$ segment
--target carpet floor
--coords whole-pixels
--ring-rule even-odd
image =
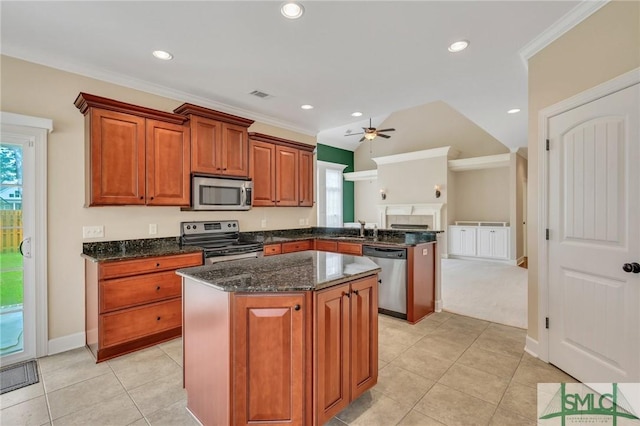
[[[498,323],[526,329],[527,325],[527,269],[495,262],[477,260],[455,259],[442,259],[442,291],[443,309],[450,312]]]

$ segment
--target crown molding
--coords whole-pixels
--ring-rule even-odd
[[[377,165],[399,163],[408,161],[412,161],[431,158],[444,157],[451,159],[457,158],[460,153],[450,146],[404,153],[372,158],[372,160],[376,162]]]
[[[2,46],[1,54],[7,56],[60,70],[110,83],[179,101],[190,103],[249,119],[284,129],[315,137],[317,133],[315,130],[301,127],[258,113],[229,105],[179,90],[174,89],[103,69],[66,61],[49,54],[29,54],[7,46]]]
[[[345,173],[343,173],[344,179],[348,181],[354,181],[373,180],[377,180],[378,171],[375,169],[371,170],[367,170]]]
[[[543,49],[588,17],[607,4],[611,0],[584,0],[545,30],[529,42],[519,50],[519,54],[526,68],[528,68],[528,60]]]
[[[485,169],[493,168],[506,167],[510,166],[510,153],[506,153],[504,154],[492,155],[488,156],[469,158],[454,160],[449,160],[448,165],[450,170],[456,172],[461,171]]]

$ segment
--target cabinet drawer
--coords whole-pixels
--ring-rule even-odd
[[[174,271],[164,272],[124,278],[100,281],[100,313],[104,313],[109,311],[181,296],[181,277],[176,275]]]
[[[181,326],[182,322],[182,303],[181,299],[173,299],[168,301],[160,302],[136,308],[100,315],[101,347],[105,347],[114,345]]]
[[[282,246],[282,253],[288,253],[300,251],[311,250],[313,249],[313,240],[305,240],[303,241],[298,241],[283,243]]]
[[[320,240],[316,240],[315,247],[315,249],[321,251],[325,251],[336,252],[337,250],[337,242],[335,241]]]
[[[362,244],[354,243],[338,242],[337,245],[337,251],[340,253],[355,255],[360,256],[362,255]]]
[[[193,266],[197,266],[202,264],[202,252],[193,253],[169,256],[154,257],[150,258],[109,262],[100,265],[100,270],[99,277],[101,280],[111,278],[121,277],[157,271],[172,270],[184,267]]]
[[[281,244],[275,244],[271,245],[267,245],[263,246],[264,256],[280,254],[282,253],[282,248]]]

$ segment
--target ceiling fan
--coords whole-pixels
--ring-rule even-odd
[[[364,136],[358,141],[361,142],[365,140],[372,140],[378,136],[386,139],[390,138],[390,136],[382,133],[385,132],[395,131],[394,128],[383,129],[379,130],[373,127],[371,123],[371,117],[368,129],[362,126],[363,132],[355,133],[348,133],[344,136],[360,135]]]

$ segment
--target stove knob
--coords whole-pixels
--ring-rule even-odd
[[[197,226],[195,225],[193,225],[193,229],[195,230]]]
[[[187,224],[186,229],[191,229],[191,227],[192,226],[188,225]]]
[[[227,226],[230,227],[232,226],[229,222]]]

